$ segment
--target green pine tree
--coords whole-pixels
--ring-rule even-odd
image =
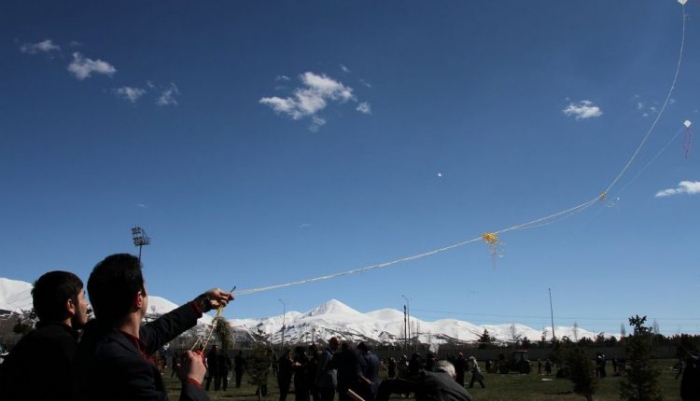
[[[620,383],[620,395],[622,400],[633,401],[658,401],[662,400],[659,380],[660,372],[652,366],[651,361],[653,349],[652,341],[653,337],[652,328],[643,325],[646,321],[646,316],[641,317],[637,315],[629,318],[629,322],[633,329],[633,334],[625,338],[628,369]]]
[[[566,362],[569,368],[569,379],[574,383],[574,393],[584,396],[587,401],[593,401],[593,395],[596,391],[598,386],[598,381],[595,376],[595,364],[581,346],[576,344],[572,344],[567,351],[566,356]]]

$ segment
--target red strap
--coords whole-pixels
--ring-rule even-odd
[[[199,388],[202,388],[201,383],[199,382],[195,379],[191,378],[187,378],[186,380],[185,378],[184,384],[190,384],[195,386]]]

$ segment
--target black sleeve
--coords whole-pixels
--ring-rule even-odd
[[[140,338],[146,345],[146,353],[150,354],[156,351],[162,346],[187,330],[195,326],[200,315],[192,305],[188,303],[160,317],[154,321],[145,325],[140,328]]]

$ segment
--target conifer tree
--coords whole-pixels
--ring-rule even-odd
[[[646,321],[646,316],[641,317],[636,315],[629,318],[629,322],[633,329],[633,333],[626,338],[625,345],[625,350],[627,355],[629,368],[620,383],[620,395],[622,400],[633,401],[658,401],[662,399],[659,380],[660,372],[652,366],[651,361],[653,349],[652,341],[653,337],[652,328],[644,325]]]

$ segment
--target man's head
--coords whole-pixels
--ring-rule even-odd
[[[337,337],[331,337],[329,340],[329,348],[335,352],[336,351],[337,351],[340,345],[339,341]]]
[[[82,281],[73,273],[62,271],[52,271],[41,276],[34,284],[32,291],[33,303],[34,309],[38,317],[41,322],[64,322],[76,328],[84,326],[87,321],[87,310],[88,306],[85,296]]]
[[[141,269],[141,264],[137,257],[129,254],[114,254],[106,258],[95,266],[88,280],[88,292],[96,318],[112,325],[132,312],[139,311],[144,316],[147,310],[147,295]]]
[[[453,364],[448,361],[444,360],[441,360],[437,362],[436,369],[434,369],[438,372],[444,372],[448,374],[453,378],[457,377],[456,376],[456,372]]]
[[[369,346],[363,342],[360,342],[357,347],[361,352],[361,353],[366,354],[371,350]]]

